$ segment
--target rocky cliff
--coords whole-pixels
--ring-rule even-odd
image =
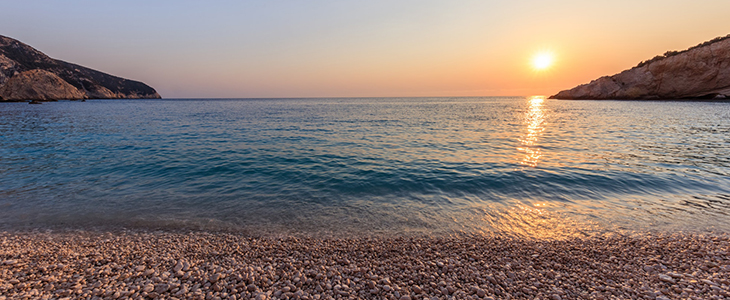
[[[50,100],[73,99],[108,99],[131,98],[160,98],[159,94],[151,87],[141,82],[125,79],[107,74],[81,66],[51,58],[39,51],[17,40],[0,35],[0,101]]]
[[[569,90],[562,91],[550,97],[556,99],[583,99],[604,100],[608,99],[627,100],[682,99],[722,99],[730,97],[730,35],[723,37],[717,38],[680,52],[671,51],[647,61],[641,63],[635,67],[612,76],[605,76]]]

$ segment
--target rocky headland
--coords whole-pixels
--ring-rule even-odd
[[[550,97],[554,99],[597,100],[649,100],[672,99],[725,99],[730,97],[730,35],[708,41],[683,51],[670,51],[643,62],[632,68],[611,76],[605,76],[569,90],[562,91]]]
[[[159,94],[151,87],[143,83],[114,76],[78,65],[51,58],[39,51],[17,40],[0,35],[0,101],[18,101],[39,100],[43,101],[58,100],[103,99],[144,98],[161,98]]]

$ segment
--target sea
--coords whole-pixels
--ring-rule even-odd
[[[481,235],[514,238],[564,239],[662,232],[730,232],[730,102],[686,101],[569,101],[532,97],[231,99],[100,100],[47,102],[37,106],[24,103],[0,103],[0,230],[82,228],[237,232],[258,236],[306,235],[339,237],[383,235]]]

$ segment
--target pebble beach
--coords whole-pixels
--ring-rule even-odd
[[[61,232],[41,231],[6,231],[0,233],[0,299],[368,299],[685,299],[730,299],[730,237],[723,234],[651,234],[560,240],[521,239],[477,236],[442,237],[360,237],[338,238],[290,237],[254,237],[242,234],[202,232],[128,231],[109,232],[86,230]]]

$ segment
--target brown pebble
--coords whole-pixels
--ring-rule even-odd
[[[672,283],[673,283],[676,281],[669,276],[664,274],[659,274],[658,277],[661,281]]]
[[[476,294],[480,297],[484,297],[486,295],[486,291],[485,291],[482,289],[477,289]]]
[[[13,265],[17,263],[17,260],[14,260],[10,259],[12,260],[7,260],[2,263],[5,265],[9,265],[9,266]]]
[[[183,266],[182,262],[179,262],[174,266],[173,271],[176,273],[181,272],[183,268]]]
[[[469,237],[326,238],[252,237],[237,234],[145,232],[114,234],[88,232],[78,233],[21,233],[0,231],[0,245],[4,254],[0,264],[0,294],[8,299],[83,298],[125,299],[130,298],[199,299],[258,299],[279,298],[320,300],[339,297],[405,299],[415,295],[417,299],[445,298],[518,299],[642,299],[648,297],[676,299],[696,298],[705,299],[709,295],[724,295],[730,282],[730,266],[725,258],[730,240],[727,235],[657,234],[642,236],[620,236],[597,239],[586,238],[566,241],[506,239],[473,236]],[[18,262],[6,264],[10,259]]]

